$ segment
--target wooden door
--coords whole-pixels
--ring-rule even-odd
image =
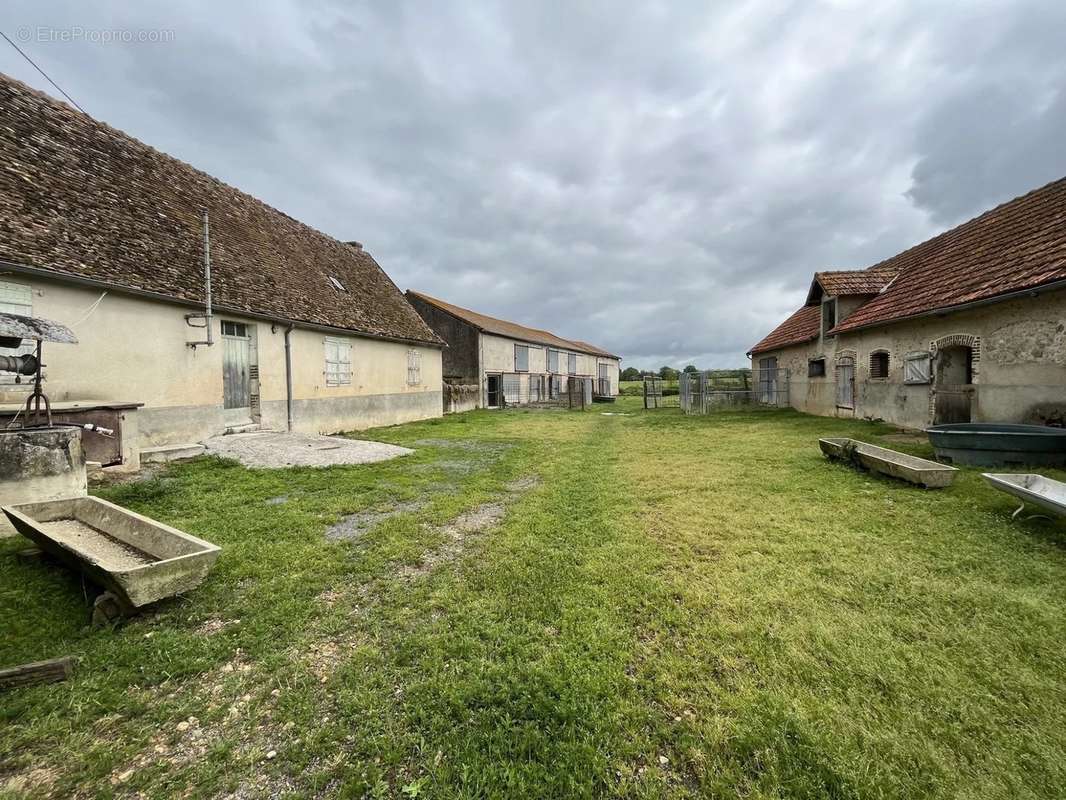
[[[841,408],[854,409],[854,359],[845,356],[838,361],[836,370],[837,384],[837,396],[836,405]]]
[[[246,326],[242,323],[222,321],[223,357],[223,375],[224,409],[236,414],[242,411],[246,412],[245,416],[251,418],[250,364],[250,340]]]

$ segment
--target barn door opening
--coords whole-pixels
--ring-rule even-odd
[[[247,325],[239,322],[223,320],[221,324],[222,328],[223,354],[223,368],[224,420],[227,427],[252,424],[252,354],[251,339]]]
[[[965,345],[938,348],[935,365],[934,424],[967,423],[972,421],[973,402],[975,390],[973,381],[974,369],[974,357],[973,348]]]
[[[500,407],[501,397],[501,376],[497,375],[489,375],[486,379],[487,382],[486,387],[486,404],[488,408],[496,408]]]

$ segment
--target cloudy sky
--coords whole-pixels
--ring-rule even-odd
[[[6,1],[0,25],[89,113],[270,203],[339,239],[361,239],[401,288],[416,288],[471,308],[598,343],[640,368],[693,362],[704,368],[743,365],[745,350],[801,303],[814,269],[865,267],[1003,201],[1066,174],[1066,4],[1060,0],[860,2],[534,2],[298,3],[294,0],[235,4],[173,0],[168,3]],[[0,71],[56,93],[7,43],[0,41]]]

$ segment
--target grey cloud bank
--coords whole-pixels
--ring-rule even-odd
[[[801,303],[814,269],[864,267],[1016,195],[1066,174],[1066,47],[1066,4],[1055,2],[976,3],[784,3],[546,4],[518,3],[302,5],[280,1],[255,7],[217,4],[8,3],[4,32],[22,28],[174,31],[169,41],[29,41],[24,47],[90,114],[202,169],[339,238],[362,240],[401,288],[411,287],[489,313],[594,342],[643,367],[693,362],[707,368],[743,365],[745,350]],[[0,70],[54,93],[4,42]]]

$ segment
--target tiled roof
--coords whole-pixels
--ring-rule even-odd
[[[821,310],[820,305],[805,305],[795,312],[750,350],[749,355],[773,350],[810,341],[818,337],[820,331],[821,317]]]
[[[871,271],[889,269],[899,272],[897,278],[881,293],[840,322],[832,332],[843,332],[986,299],[1066,279],[1066,177],[997,207],[957,227],[871,267]]]
[[[815,273],[814,280],[821,288],[825,295],[833,297],[841,296],[870,295],[879,293],[899,272],[898,268],[887,267],[874,269],[835,271],[824,271]],[[808,302],[812,301],[813,297],[809,296]],[[812,296],[815,289],[812,285]]]
[[[580,352],[590,355],[620,359],[620,357],[582,341],[565,339],[545,330],[537,329],[485,315],[447,302],[413,290],[408,290],[408,294],[418,298],[470,324],[484,332],[559,349]]]
[[[256,314],[351,331],[372,336],[437,344],[441,343],[368,253],[322,234],[258,200],[6,76],[0,74],[0,261],[196,303],[204,302],[202,255],[202,210],[210,214],[213,297],[220,310]],[[330,276],[347,290],[332,287]]]

